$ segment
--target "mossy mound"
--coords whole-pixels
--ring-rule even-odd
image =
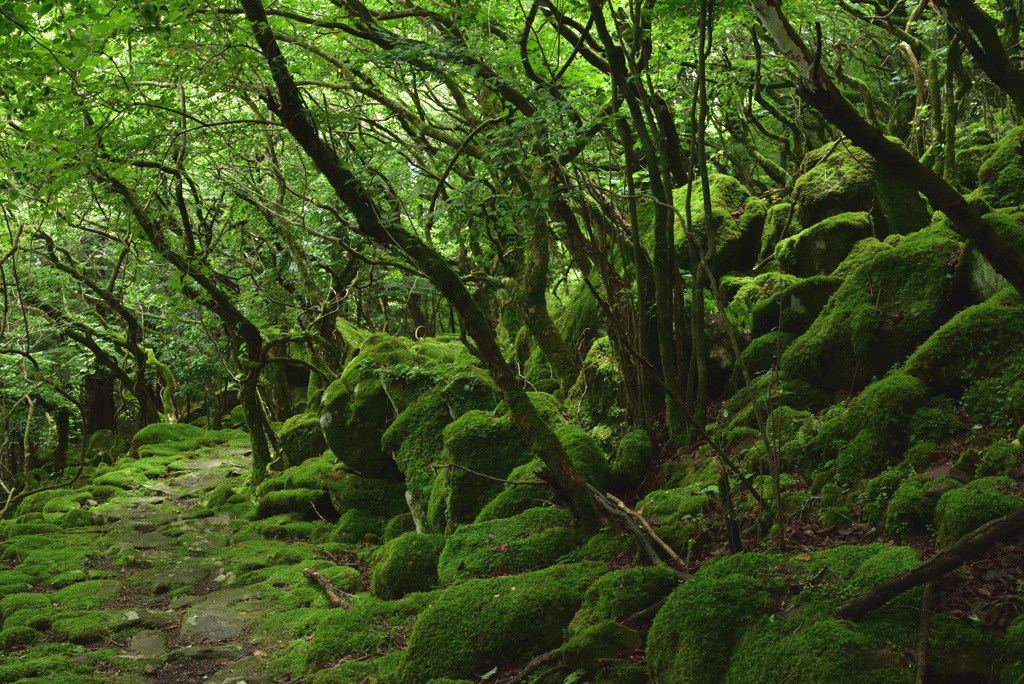
[[[197,449],[202,446],[209,446],[221,443],[232,437],[232,431],[208,431],[191,424],[181,423],[172,424],[166,423],[154,423],[143,428],[132,438],[128,454],[132,458],[144,457],[148,455],[173,455]]]
[[[660,524],[657,529],[658,535],[680,555],[686,555],[688,547],[700,531],[699,518],[709,512],[709,494],[716,490],[715,486],[704,486],[697,485],[671,489],[659,489],[651,492],[642,500],[636,504],[636,509],[651,521]]]
[[[840,278],[829,276],[812,276],[794,281],[770,297],[762,299],[752,308],[750,317],[751,333],[756,337],[760,337],[774,330],[780,330],[787,334],[798,335],[807,330],[816,320],[831,298],[839,289],[844,281]]]
[[[579,531],[572,526],[572,517],[561,509],[548,507],[530,509],[514,517],[487,521],[459,527],[447,540],[438,564],[438,579],[444,585],[469,578],[484,576],[500,568],[505,574],[541,568],[552,564],[583,542]]]
[[[619,492],[631,491],[641,484],[652,461],[654,453],[650,434],[645,430],[634,430],[621,437],[609,465],[609,475],[608,479],[609,487]]]
[[[317,416],[305,413],[300,413],[288,419],[284,424],[279,434],[285,468],[299,465],[309,458],[320,456],[327,448],[327,444],[320,427],[320,422]]]
[[[331,611],[317,626],[306,653],[307,666],[314,667],[334,660],[362,656],[378,655],[398,650],[405,641],[418,615],[438,598],[438,592],[412,594],[398,601],[384,601],[365,594],[354,599],[352,609]]]
[[[399,680],[404,684],[425,684],[435,678],[472,678],[487,662],[502,663],[544,652],[561,643],[564,630],[580,606],[586,590],[595,579],[608,570],[602,562],[555,566],[527,574],[487,579],[474,579],[446,590],[417,618],[399,673]]]
[[[950,478],[933,479],[924,475],[915,475],[904,480],[888,502],[885,521],[886,532],[892,537],[899,540],[905,539],[912,533],[925,531],[932,526],[938,501],[946,492],[960,487],[960,483]]]
[[[1019,146],[1024,142],[1024,127],[1019,127],[1014,129],[1004,137],[978,169],[978,181],[982,198],[993,207],[1021,207],[1024,203],[1024,161],[1018,151]]]
[[[964,535],[988,521],[1011,513],[1021,508],[1024,503],[1024,498],[1005,493],[999,489],[1013,483],[1008,477],[988,477],[972,481],[964,487],[948,491],[941,496],[935,509],[935,517],[938,540],[941,545],[948,546]]]
[[[844,261],[858,241],[868,237],[874,237],[874,225],[871,215],[866,212],[848,212],[831,216],[793,236],[780,242],[775,249],[775,260],[781,270],[799,277],[807,277],[815,275],[829,275]]]
[[[391,518],[406,511],[405,486],[402,482],[392,482],[388,480],[362,477],[338,467],[321,471],[321,480],[326,485],[334,510],[341,514],[354,509],[362,510],[376,517]]]
[[[1024,356],[1019,343],[1024,337],[1024,306],[1019,295],[1008,287],[988,300],[959,312],[921,344],[907,360],[904,366],[905,372],[923,379],[933,392],[961,399],[962,406],[973,417],[1013,430],[1024,424]]]
[[[511,517],[531,508],[550,504],[557,501],[557,495],[541,478],[545,466],[539,458],[534,458],[529,462],[515,468],[505,479],[515,482],[531,482],[523,485],[507,484],[487,503],[476,517],[475,522]],[[595,438],[577,425],[561,424],[555,428],[555,433],[577,471],[589,482],[600,489],[604,489],[609,479],[609,465]]]
[[[296,488],[265,492],[257,501],[255,514],[257,518],[267,518],[277,515],[288,513],[298,514],[307,520],[316,520],[322,517],[331,517],[335,515],[329,495],[322,489]]]
[[[830,143],[808,153],[802,163],[803,173],[794,185],[793,194],[797,204],[797,216],[802,226],[813,226],[830,217],[847,212],[870,212],[874,221],[876,236],[883,237],[892,233],[906,234],[923,228],[929,220],[926,202],[908,180],[900,176],[883,171],[871,155],[848,141]]]
[[[428,465],[440,461],[443,449],[443,430],[452,420],[447,404],[439,393],[429,393],[419,398],[397,417],[382,437],[382,448],[390,453],[404,477],[406,488],[421,505],[409,508],[415,509],[414,515],[418,515],[422,524],[434,477]]]
[[[344,378],[335,381],[325,391],[321,400],[319,422],[327,445],[344,464],[354,471],[371,478],[396,472],[393,459],[382,452],[381,439],[393,414],[387,395],[377,377],[368,377],[350,387]]]
[[[441,465],[457,465],[494,477],[503,479],[516,467],[529,459],[530,449],[510,415],[498,417],[482,411],[469,411],[447,426],[443,432],[443,451]],[[450,466],[439,473],[432,488],[428,512],[428,526],[433,531],[443,531],[446,526],[471,523],[480,511],[502,488],[502,484]]]
[[[678,581],[670,569],[664,565],[650,567],[637,567],[608,573],[595,581],[587,591],[580,609],[574,617],[568,628],[569,633],[579,632],[589,626],[600,624],[605,621],[621,622],[638,612],[653,605],[670,594],[678,585]]]
[[[797,559],[781,554],[739,554],[705,564],[692,579],[674,591],[657,616],[648,637],[648,656],[652,678],[665,684],[716,683],[756,684],[786,680],[817,682],[913,681],[913,664],[902,656],[912,646],[918,623],[919,591],[909,592],[857,623],[835,619],[834,608],[850,592],[860,591],[918,564],[917,554],[908,547],[884,547],[878,544],[860,547],[841,547]]]
[[[960,270],[951,259],[960,248],[956,235],[936,225],[900,239],[895,248],[878,252],[847,277],[809,329],[788,348],[782,358],[781,371],[787,379],[803,379],[828,392],[865,385],[873,376],[884,375],[896,362],[901,361],[940,326],[956,308]]]
[[[591,431],[600,439],[604,448],[610,449],[626,421],[626,412],[620,404],[621,381],[618,363],[609,337],[601,337],[594,342],[587,354],[580,375],[569,391],[565,403],[568,411],[574,422]]]
[[[751,196],[737,179],[721,174],[709,174],[712,214],[711,224],[715,229],[716,251],[709,264],[716,278],[730,271],[742,271],[755,266],[760,249],[767,211],[767,206],[763,200]],[[691,228],[695,238],[703,245],[706,241],[709,221],[705,217],[702,191],[699,183],[694,183],[690,195]],[[673,213],[678,261],[681,267],[692,272],[698,267],[693,262],[681,219]],[[639,221],[644,228],[642,239],[649,250],[654,245],[653,231],[654,208],[650,203],[641,207]],[[688,187],[674,189],[673,202],[684,217]]]
[[[758,263],[772,255],[778,242],[793,234],[799,233],[802,229],[797,216],[796,208],[791,202],[778,202],[768,209],[758,257]]]
[[[981,167],[996,151],[999,147],[998,143],[989,143],[956,150],[956,180],[963,187],[969,190],[977,189],[979,182],[979,171]]]
[[[438,584],[437,570],[440,552],[444,545],[444,538],[440,535],[431,535],[408,532],[397,537],[387,543],[375,554],[371,576],[371,595],[386,600],[396,600],[410,593],[428,591]]]

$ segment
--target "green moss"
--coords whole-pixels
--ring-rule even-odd
[[[387,543],[376,553],[371,574],[371,595],[386,600],[398,599],[410,593],[428,591],[438,583],[437,570],[441,550],[444,545],[444,538],[440,535],[430,535],[408,532]]]
[[[743,359],[749,373],[753,376],[760,375],[777,366],[782,355],[796,337],[792,334],[773,330],[755,338],[741,353]],[[731,393],[744,390],[744,381],[738,368],[730,382]]]
[[[343,514],[335,525],[330,537],[334,541],[344,543],[370,542],[375,543],[379,542],[384,530],[384,520],[360,509],[352,509]]]
[[[941,546],[947,546],[957,541],[960,537],[992,519],[1006,515],[1020,508],[1023,501],[1021,497],[1000,493],[983,480],[969,483],[966,487],[949,491],[943,494],[939,500],[935,510],[935,516],[938,540]],[[985,478],[990,481],[994,478]]]
[[[24,498],[18,506],[16,511],[17,515],[25,515],[31,513],[42,513],[45,505],[52,500],[65,496],[71,493],[70,489],[59,488],[31,494]]]
[[[843,261],[831,272],[834,277],[846,277],[856,271],[867,262],[871,261],[879,253],[891,249],[891,245],[872,237],[861,240],[856,243]]]
[[[813,276],[793,282],[771,297],[761,300],[753,307],[750,318],[752,334],[756,337],[762,336],[773,330],[777,329],[789,334],[798,335],[809,328],[842,284],[842,279],[830,276]]]
[[[0,652],[5,652],[14,647],[33,643],[37,641],[41,640],[42,636],[39,632],[28,627],[14,627],[0,631]]]
[[[626,413],[620,404],[621,382],[619,367],[610,339],[606,337],[601,337],[595,341],[588,352],[578,379],[570,389],[566,398],[566,406],[574,422],[589,430],[605,426],[612,426],[611,438],[617,437],[620,426],[625,424]],[[612,444],[604,443],[604,448],[610,448]]]
[[[398,416],[382,436],[382,448],[390,453],[404,477],[407,488],[421,501],[428,501],[434,476],[429,467],[433,463],[439,462],[443,448],[443,430],[452,420],[447,403],[439,393],[428,393],[419,398]]]
[[[340,514],[353,509],[360,509],[376,517],[390,518],[407,511],[405,499],[405,487],[404,483],[360,476],[338,467],[321,472],[321,480],[325,483],[335,510]]]
[[[590,625],[573,634],[559,650],[565,664],[574,669],[581,669],[593,672],[597,670],[599,659],[610,659],[633,652],[641,647],[642,641],[640,634],[633,630],[612,621],[604,621],[593,625]]]
[[[837,145],[830,143],[808,153],[803,160],[803,173],[794,186],[793,193],[797,206],[797,215],[802,226],[812,226],[829,217],[844,212],[870,212],[875,224],[876,236],[883,237],[891,233],[909,233],[926,226],[929,219],[926,202],[908,180],[880,169],[873,157],[862,149],[845,140]]]
[[[393,517],[386,525],[383,536],[383,541],[386,543],[408,532],[415,532],[416,528],[413,516],[409,513],[403,513]]]
[[[50,609],[54,603],[51,596],[46,594],[32,593],[19,593],[5,596],[0,602],[0,625],[17,611],[28,609],[39,611]]]
[[[224,439],[218,431],[208,431],[193,425],[184,423],[171,424],[167,423],[155,423],[141,429],[132,439],[129,454],[132,458],[146,455],[141,450],[144,446],[172,444],[180,450],[191,450],[202,446],[220,442]]]
[[[577,632],[588,626],[600,624],[605,621],[621,622],[635,613],[649,607],[665,597],[675,589],[678,583],[673,573],[667,566],[661,565],[652,567],[637,567],[608,573],[597,580],[587,591],[580,609],[569,626],[569,632]]]
[[[989,143],[956,150],[956,180],[963,187],[967,189],[976,189],[979,183],[978,174],[981,167],[996,151],[1000,145],[994,143]]]
[[[256,516],[261,519],[285,513],[294,513],[302,515],[308,520],[313,520],[333,514],[333,510],[330,498],[322,489],[289,489],[278,491],[269,491],[259,498],[256,509]]]
[[[438,598],[437,592],[428,594],[412,594],[398,601],[383,601],[367,595],[353,599],[353,608],[345,611],[333,610],[316,628],[309,645],[306,655],[308,666],[320,665],[334,660],[374,654],[381,654],[400,649],[407,639],[419,614]]]
[[[51,596],[53,601],[69,609],[92,609],[112,600],[119,595],[123,587],[119,582],[110,580],[91,580],[72,584],[62,589]]]
[[[305,413],[301,413],[288,419],[285,423],[279,434],[285,467],[297,466],[309,458],[319,456],[328,448],[320,427],[320,422],[318,416]]]
[[[1009,658],[1004,658],[1004,645],[998,634],[979,625],[947,614],[937,613],[931,617],[928,643],[929,655],[929,672],[940,681],[990,681],[998,670],[999,664],[1020,656],[1021,651],[1005,653]],[[1013,683],[1012,679],[1002,681]]]
[[[627,433],[620,439],[609,467],[609,486],[616,491],[625,492],[635,489],[642,482],[653,459],[653,449],[650,435],[646,430],[638,429]]]
[[[874,237],[874,223],[871,215],[866,212],[848,212],[829,217],[779,243],[775,248],[775,259],[782,271],[803,278],[815,275],[829,275],[845,260],[859,241],[865,238]]]
[[[998,142],[995,149],[978,169],[978,181],[983,198],[993,207],[1019,207],[1024,204],[1024,162],[1017,150],[1024,141],[1024,127],[1019,127],[1014,129]]]
[[[1019,442],[1015,443],[1003,440],[990,444],[986,448],[976,472],[976,476],[981,477],[1009,475],[1018,465],[1024,450]]]
[[[850,595],[918,564],[917,554],[910,548],[877,545],[840,547],[811,555],[810,560],[795,561],[783,554],[739,554],[708,563],[672,595],[658,614],[648,636],[648,656],[652,678],[665,684],[728,682],[761,684],[780,680],[846,682],[903,681],[907,675],[901,652],[912,645],[918,622],[916,606],[920,592],[912,592],[857,623],[835,620],[834,607]],[[899,657],[882,657],[881,650]]]
[[[334,468],[336,459],[332,451],[328,451],[319,456],[307,459],[297,466],[287,468],[283,471],[265,479],[260,484],[256,491],[257,495],[261,496],[269,492],[290,489],[320,489],[326,491],[326,487],[322,481],[321,474]]]
[[[87,644],[96,642],[108,637],[112,633],[129,626],[128,622],[122,619],[122,613],[117,611],[108,612],[104,611],[72,611],[54,617],[52,625],[53,635],[59,639],[63,639],[76,644]]]
[[[207,508],[214,509],[218,509],[227,504],[242,503],[248,501],[247,497],[237,491],[229,485],[223,484],[213,489],[207,496],[204,502]]]
[[[762,237],[760,250],[758,256],[758,263],[772,255],[777,243],[788,236],[800,232],[801,228],[795,207],[789,202],[779,202],[771,206],[768,210]]]
[[[438,564],[438,579],[444,585],[472,577],[485,575],[502,566],[508,571],[518,572],[540,568],[555,563],[559,558],[579,545],[582,540],[579,531],[572,527],[572,517],[562,509],[550,508],[532,508],[514,517],[494,520],[463,526],[456,530],[446,542]]]
[[[847,277],[809,329],[788,348],[782,358],[781,368],[784,378],[806,380],[827,391],[844,390],[863,385],[873,377],[883,375],[897,362],[902,360],[939,327],[956,305],[953,299],[962,269],[950,268],[950,256],[960,248],[956,236],[938,225],[902,238],[895,248],[880,252]]]
[[[539,479],[544,466],[543,462],[537,457],[528,463],[517,467],[504,479],[514,482],[529,482],[533,484],[520,485],[506,484],[503,490],[484,506],[474,522],[479,522],[512,517],[534,507],[554,504],[557,497],[551,487]]]
[[[468,581],[444,591],[419,617],[415,624],[400,671],[399,680],[406,684],[423,684],[437,677],[473,677],[486,662],[501,663],[542,652],[560,644],[564,629],[580,606],[586,587],[607,570],[601,562],[561,565],[522,575]]]
[[[529,448],[510,416],[495,417],[482,411],[469,411],[445,428],[443,433],[444,449],[442,464],[456,464],[498,478],[504,478],[517,466],[528,460]],[[431,492],[430,508],[436,511],[431,523],[438,524],[437,513],[442,515],[446,526],[472,522],[485,504],[501,491],[503,484],[454,468],[448,468],[436,478],[438,483]]]

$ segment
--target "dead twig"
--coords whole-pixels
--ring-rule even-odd
[[[318,583],[325,591],[328,600],[332,606],[348,609],[352,607],[349,599],[353,596],[335,588],[329,580],[320,573],[307,567],[302,570],[304,576]]]

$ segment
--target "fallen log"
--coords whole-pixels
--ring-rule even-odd
[[[961,567],[964,562],[978,556],[992,543],[1024,530],[1024,506],[1013,513],[990,521],[966,534],[945,550],[914,568],[893,577],[837,607],[839,617],[855,621],[864,617],[867,613],[880,607],[901,593]]]

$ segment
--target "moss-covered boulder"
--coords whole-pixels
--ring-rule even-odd
[[[443,444],[442,465],[458,465],[480,473],[503,479],[517,466],[529,460],[530,448],[510,415],[497,417],[484,411],[469,411],[447,426],[443,432]],[[431,530],[440,531],[449,525],[455,526],[472,522],[480,511],[502,488],[502,484],[454,467],[444,469],[434,481],[428,511],[428,522]]]
[[[803,173],[794,186],[793,194],[797,204],[797,213],[800,225],[813,226],[830,217],[847,212],[870,212],[874,222],[874,235],[883,237],[892,233],[906,234],[923,228],[929,221],[927,204],[910,182],[903,177],[884,171],[869,153],[847,141],[830,143],[808,153],[802,163]]]
[[[444,546],[444,536],[407,532],[386,543],[374,556],[371,577],[371,595],[386,600],[396,600],[410,593],[428,591],[438,584],[437,568],[441,551]]]
[[[366,478],[338,467],[321,471],[320,477],[330,497],[334,510],[341,514],[354,509],[362,510],[374,516],[389,519],[406,511],[405,484],[379,478]]]
[[[751,332],[754,337],[760,337],[774,330],[780,330],[787,334],[800,335],[810,327],[842,284],[843,279],[832,276],[812,276],[792,282],[771,296],[758,301],[751,311]]]
[[[778,202],[768,209],[758,257],[758,264],[773,254],[777,244],[789,236],[799,233],[802,229],[797,216],[796,208],[791,202]]]
[[[532,570],[551,565],[582,542],[579,530],[574,528],[571,515],[558,508],[547,507],[530,509],[514,517],[487,521],[459,527],[447,540],[438,565],[438,578],[443,585],[474,577],[484,576],[499,569],[502,574]]]
[[[224,437],[217,431],[208,431],[191,424],[181,423],[172,424],[168,423],[155,423],[145,427],[135,434],[131,441],[128,455],[134,458],[155,453],[175,453],[195,449],[201,446],[213,444],[223,441]]]
[[[903,540],[913,533],[924,532],[932,526],[936,507],[939,500],[946,492],[960,487],[960,483],[951,478],[932,478],[925,475],[914,475],[903,481],[888,502],[885,521],[886,532],[895,539]]]
[[[436,678],[473,678],[486,663],[504,663],[543,652],[562,643],[563,631],[581,605],[585,591],[594,580],[608,570],[604,564],[595,562],[555,566],[526,574],[486,579],[473,579],[444,591],[416,620],[397,679],[404,684],[425,684]]]
[[[690,191],[690,215],[693,234],[701,244],[705,243],[709,226],[714,226],[716,241],[716,251],[709,264],[716,278],[730,271],[747,270],[757,264],[768,207],[762,199],[751,197],[737,179],[721,174],[710,174],[709,179],[713,218],[709,221],[705,216],[702,191],[699,183],[693,184],[692,190],[682,186],[674,191],[674,203],[685,218],[686,194]],[[696,270],[698,264],[692,263],[689,245],[679,216],[673,215],[677,253],[680,265],[691,272]],[[648,203],[642,207],[640,220],[642,225],[653,226],[654,207]],[[654,245],[653,230],[648,230],[642,238],[649,247]]]
[[[383,387],[377,377],[369,377],[350,387],[345,379],[336,380],[325,391],[321,400],[319,422],[328,447],[352,470],[368,477],[398,474],[393,460],[381,450],[381,439],[392,415],[391,406]]]
[[[609,486],[616,491],[623,492],[631,491],[640,485],[643,480],[652,461],[654,453],[650,434],[645,430],[633,430],[622,437],[619,441],[609,465]]]
[[[511,517],[533,507],[547,505],[557,500],[557,495],[541,478],[545,466],[539,458],[533,458],[529,462],[514,469],[505,479],[515,482],[528,482],[532,484],[507,484],[485,505],[476,518],[475,522]],[[554,428],[555,433],[577,471],[590,483],[603,490],[609,481],[609,466],[607,458],[594,437],[577,425],[561,423]]]
[[[909,548],[875,546],[843,547],[795,558],[786,554],[739,554],[703,565],[693,578],[674,591],[657,616],[648,636],[648,658],[652,679],[665,684],[763,684],[785,681],[856,683],[868,681],[913,681],[913,663],[902,656],[914,643],[918,622],[919,591],[908,592],[858,623],[840,620],[833,614],[837,604],[851,592],[861,591],[918,563],[917,554]]]
[[[1004,477],[988,477],[970,482],[965,487],[951,490],[942,495],[935,509],[935,519],[939,544],[945,546],[950,545],[966,533],[995,518],[1007,515],[1021,508],[1024,503],[1024,498],[1003,492],[1014,481]]]
[[[284,463],[284,467],[295,467],[310,458],[319,456],[328,448],[320,427],[320,421],[316,415],[305,413],[300,413],[286,420],[279,434]]]
[[[976,189],[979,184],[979,171],[981,167],[996,151],[1000,146],[996,143],[989,143],[956,150],[956,181],[964,188],[971,190]]]
[[[621,381],[618,363],[610,340],[607,336],[596,339],[587,354],[579,377],[569,391],[565,402],[567,410],[574,422],[593,432],[606,448],[610,449],[626,420],[626,412],[620,404]]]
[[[988,300],[959,312],[930,336],[905,362],[905,372],[923,379],[933,392],[961,399],[962,406],[972,417],[1014,430],[1024,423],[1024,355],[1019,341],[1024,338],[1024,306],[1019,295],[1010,287]]]
[[[1024,127],[1017,127],[1004,137],[978,169],[978,181],[982,198],[993,207],[1021,207],[1024,203],[1024,160],[1017,149],[1024,143]]]
[[[799,277],[831,274],[851,252],[855,244],[866,237],[874,237],[874,221],[868,212],[846,212],[829,217],[778,244],[775,249],[775,260],[781,270]]]
[[[781,369],[785,378],[803,379],[826,391],[846,390],[866,384],[872,377],[884,375],[895,363],[904,359],[958,308],[960,271],[956,257],[961,248],[956,235],[938,225],[901,238],[894,248],[879,252],[848,275],[809,329],[788,348],[782,358]]]

